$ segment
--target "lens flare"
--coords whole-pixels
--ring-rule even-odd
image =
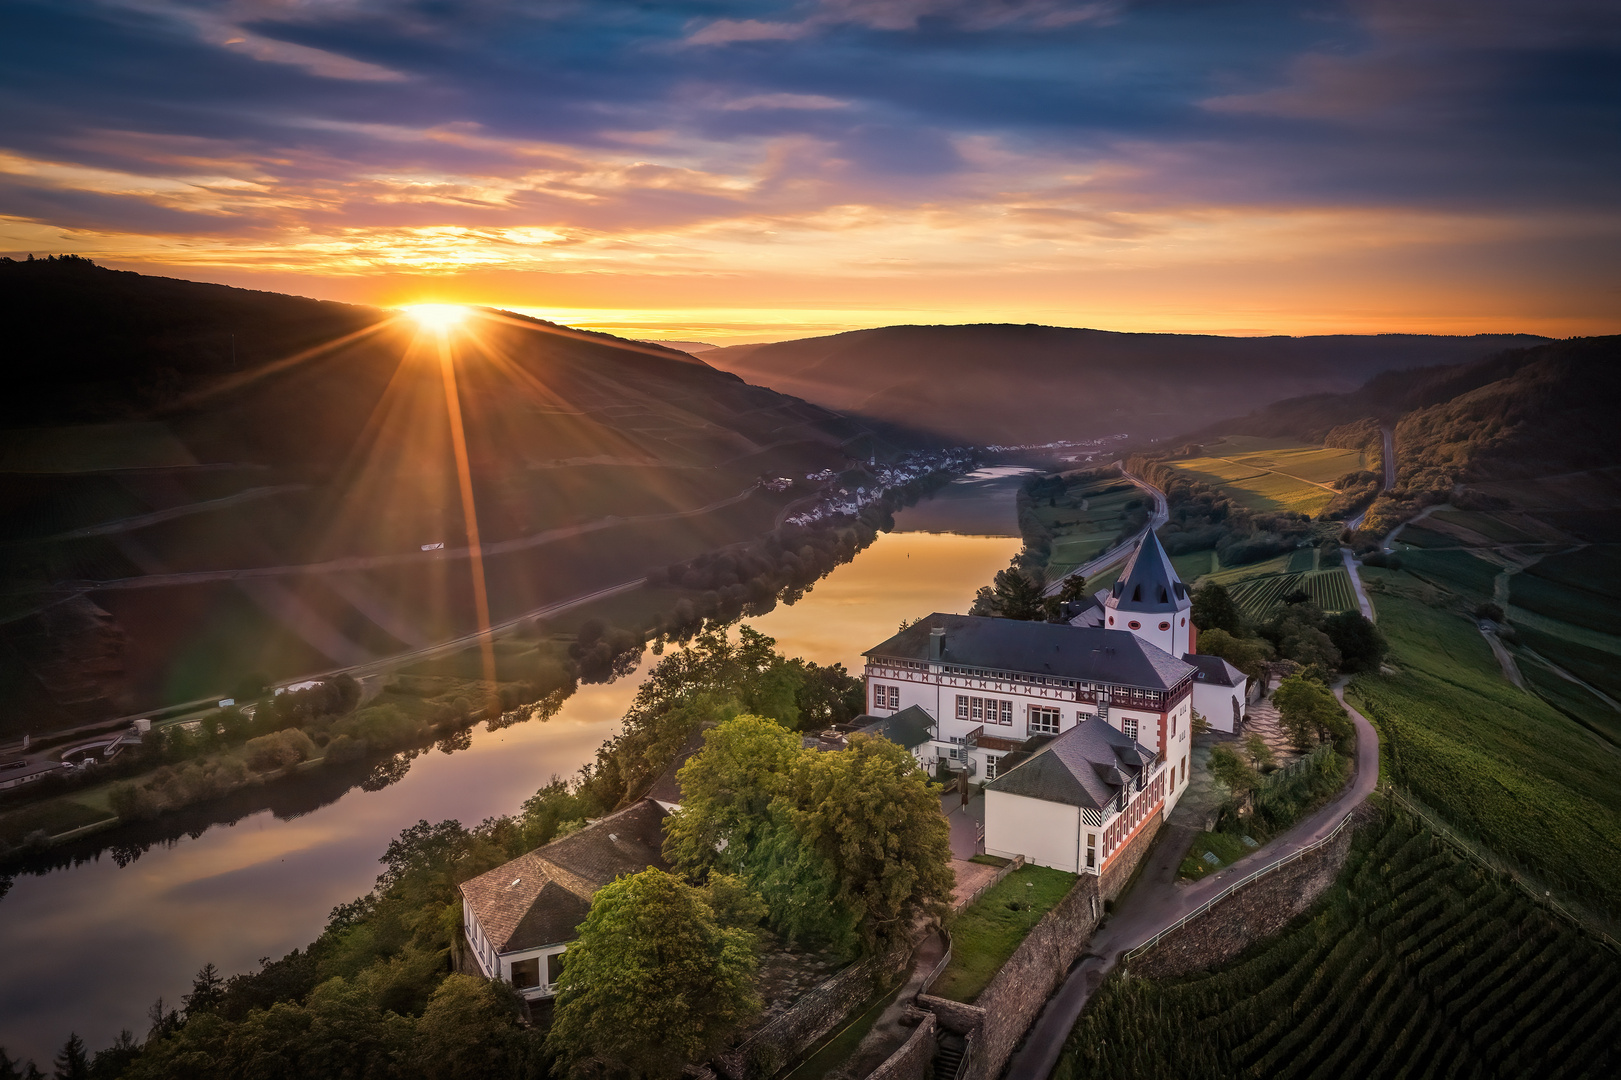
[[[404,306],[400,310],[407,316],[417,323],[422,329],[442,334],[447,332],[459,325],[471,314],[470,309],[461,305],[426,303]]]

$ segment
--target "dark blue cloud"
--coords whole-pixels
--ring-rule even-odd
[[[1014,152],[1084,161],[1130,158],[1149,171],[1138,191],[1193,201],[1613,209],[1621,154],[1621,20],[1613,3],[1480,1],[1463,20],[1442,0],[1097,4],[992,0],[801,0],[792,3],[364,2],[291,6],[143,0],[12,0],[0,36],[0,106],[8,117],[0,147],[24,156],[132,171],[187,172],[132,136],[200,142],[206,153],[279,161],[289,183],[328,169],[500,171],[512,162],[500,145],[412,141],[385,132],[459,126],[493,140],[528,140],[623,154],[627,132],[665,132],[639,154],[720,171],[742,167],[746,146],[776,137],[805,137],[851,165],[850,184],[896,179],[894,197],[972,169],[953,140],[989,136]],[[313,62],[254,59],[259,45],[308,50],[396,77],[344,77]],[[725,198],[688,198],[692,213],[720,212]],[[252,49],[221,44],[228,26],[252,38]],[[32,213],[19,193],[7,212]]]

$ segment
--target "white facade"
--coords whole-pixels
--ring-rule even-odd
[[[1188,610],[1191,602],[1184,597],[1179,602],[1180,610],[1173,612],[1137,611],[1127,602],[1110,597],[1104,601],[1105,612],[1104,627],[1108,629],[1124,630],[1143,640],[1153,644],[1173,656],[1179,657],[1191,651],[1188,646],[1190,638]]]
[[[985,853],[1005,858],[1022,855],[1026,862],[1068,872],[1101,875],[1158,810],[1168,815],[1175,803],[1171,795],[1174,770],[1160,760],[1144,775],[1140,789],[1128,792],[1124,803],[1102,811],[988,788],[985,793]],[[1178,798],[1183,784],[1175,788]]]
[[[1176,783],[1169,785],[1168,813],[1186,787],[1192,702],[1192,677],[1170,693],[1045,676],[983,671],[940,662],[899,660],[872,656],[865,668],[868,712],[881,716],[916,704],[935,720],[935,739],[919,757],[927,769],[943,757],[954,770],[966,767],[976,782],[995,778],[997,760],[1034,734],[1058,734],[1105,710],[1107,723],[1157,752],[1176,773]],[[991,745],[979,745],[975,735],[988,737]]]
[[[1245,713],[1245,683],[1231,687],[1195,681],[1192,697],[1193,708],[1209,723],[1212,729],[1228,733],[1234,732]]]
[[[464,935],[481,971],[486,977],[500,980],[514,986],[525,999],[532,1000],[555,995],[557,979],[561,971],[561,959],[567,944],[555,944],[498,954],[487,938],[465,898],[463,902]]]
[[[1007,858],[1023,854],[1026,862],[1077,874],[1082,863],[1081,844],[1084,833],[1079,807],[988,789],[985,794],[985,851],[989,854]],[[1096,828],[1091,831],[1095,850]]]

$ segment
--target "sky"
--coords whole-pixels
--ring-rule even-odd
[[[482,303],[630,335],[736,344],[899,323],[1032,322],[1122,330],[1216,333],[1529,332],[1557,336],[1621,332],[1621,7],[1612,0],[1373,0],[1298,3],[1197,0],[671,0],[4,0],[0,31],[0,254],[80,253],[112,267],[379,305],[431,302]]]

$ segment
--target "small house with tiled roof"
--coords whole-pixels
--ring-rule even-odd
[[[528,1000],[553,996],[565,951],[588,914],[594,893],[620,876],[654,868],[669,869],[662,855],[664,808],[649,798],[630,807],[596,820],[577,831],[461,884],[465,943],[485,976],[509,982]]]
[[[1156,828],[1164,814],[1171,773],[1160,754],[1096,717],[1079,723],[1035,751],[985,785],[985,851],[1006,858],[1021,854],[1026,861],[1072,873],[1105,874],[1139,833]]]

